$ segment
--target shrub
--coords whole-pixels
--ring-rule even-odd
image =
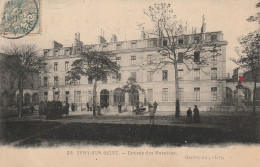
[[[47,102],[46,111],[47,111],[46,115],[46,119],[57,119],[62,118],[62,103],[59,101],[50,101],[52,102]]]

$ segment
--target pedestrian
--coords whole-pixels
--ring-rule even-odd
[[[101,115],[101,108],[99,103],[98,102],[96,106],[97,108],[97,115]]]
[[[155,111],[156,112],[158,104],[155,100],[153,104]]]
[[[91,111],[90,110],[89,102],[87,102],[86,106],[87,104],[87,111]]]
[[[149,102],[148,105],[148,111],[152,106]]]
[[[154,122],[155,110],[153,106],[151,106],[151,108],[149,110],[150,124],[154,124]]]
[[[66,118],[69,114],[69,104],[66,100],[65,110],[66,108],[65,112],[66,110],[65,115],[66,113]]]
[[[195,107],[193,111],[193,123],[200,123],[200,119],[199,110],[196,104]]]
[[[191,122],[192,124],[192,111],[190,106],[188,110],[187,109],[186,123],[190,124]]]
[[[118,112],[121,113],[122,106],[120,102],[118,104]]]

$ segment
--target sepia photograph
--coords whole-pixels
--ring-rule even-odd
[[[50,0],[0,0],[0,162],[7,167],[20,166],[144,166],[199,166],[203,167],[224,166],[257,166],[260,162],[257,156],[260,152],[260,0],[254,0]]]

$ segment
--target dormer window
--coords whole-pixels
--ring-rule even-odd
[[[163,46],[167,46],[167,40],[163,40]]]
[[[65,53],[65,55],[70,55],[70,51],[68,50],[66,50]]]
[[[44,56],[47,56],[48,52],[46,51],[44,51]]]
[[[122,48],[121,44],[117,44],[116,46],[116,50],[118,50],[122,49]]]
[[[210,40],[212,41],[210,42],[214,42],[217,41],[217,34],[211,34]]]
[[[131,43],[131,47],[132,49],[136,48],[137,45],[136,42],[132,42],[134,43]]]
[[[178,44],[181,45],[185,44],[184,43],[184,42],[183,38],[179,38],[178,40]]]
[[[198,44],[199,42],[200,44],[200,37],[199,36],[195,36],[194,39],[194,43]]]

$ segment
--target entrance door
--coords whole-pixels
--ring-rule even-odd
[[[101,108],[106,107],[110,106],[109,105],[109,91],[105,89],[103,89],[100,94],[100,104]]]

